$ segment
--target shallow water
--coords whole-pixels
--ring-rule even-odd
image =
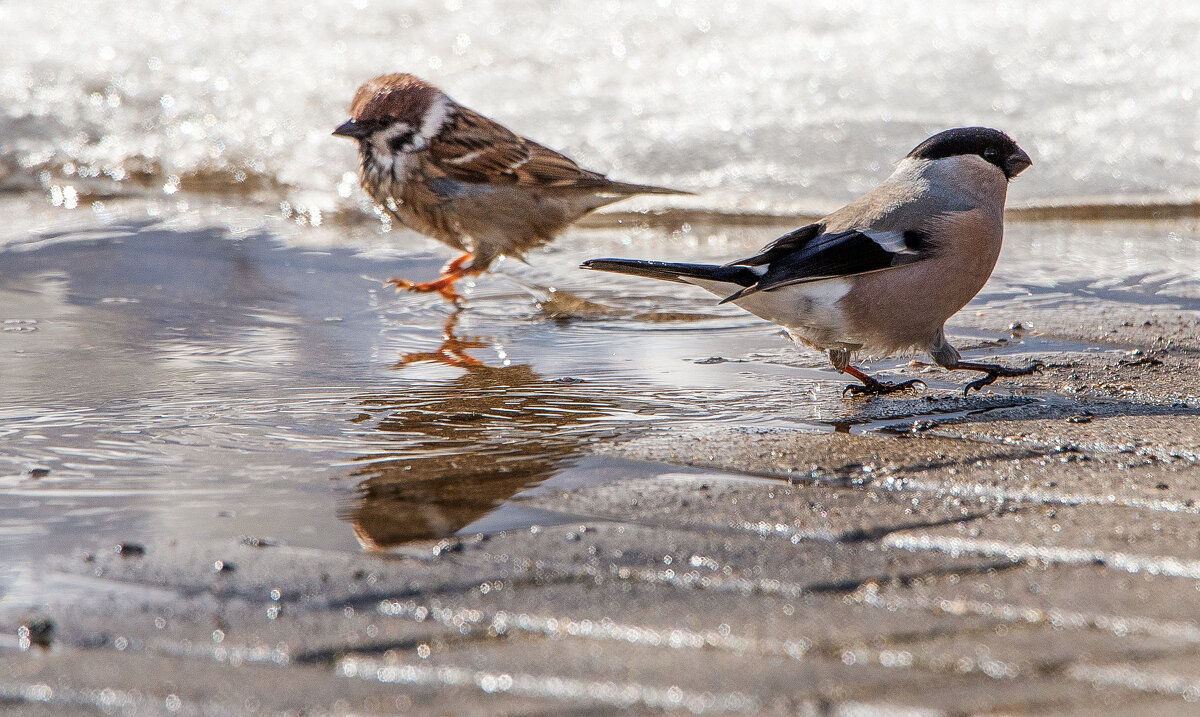
[[[793,347],[771,326],[688,287],[579,272],[578,261],[596,255],[670,256],[682,252],[700,260],[742,254],[787,228],[575,229],[528,265],[504,262],[497,274],[479,278],[460,312],[435,297],[398,294],[380,284],[388,276],[430,277],[448,254],[435,244],[405,233],[381,234],[377,225],[317,229],[192,198],[189,206],[110,202],[102,212],[54,209],[27,199],[4,199],[0,211],[17,218],[4,232],[0,346],[0,574],[36,564],[45,554],[164,535],[267,538],[295,544],[354,550],[531,519],[506,500],[537,485],[603,480],[615,473],[588,456],[596,445],[652,430],[877,430],[890,422],[862,419],[862,403],[840,399],[840,379],[819,355]],[[1160,308],[1200,306],[1200,282],[1187,270],[1200,259],[1200,232],[1174,224],[1015,224],[996,275],[968,311],[988,311],[1020,321],[1022,306],[1059,304],[1093,296]],[[1057,342],[1032,333],[992,335],[958,329],[952,337],[976,356],[1012,361],[1115,347]],[[961,377],[921,373],[934,395],[957,390]],[[903,364],[903,358],[871,364],[877,371]]]

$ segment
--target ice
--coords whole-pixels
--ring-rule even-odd
[[[356,163],[353,143],[331,137],[358,83],[386,71],[411,71],[439,85],[458,100],[620,179],[667,184],[707,194],[697,203],[724,208],[784,210],[798,202],[840,202],[878,182],[902,154],[937,129],[979,123],[1007,129],[1033,156],[1035,165],[1013,188],[1013,202],[1065,197],[1152,194],[1187,199],[1200,193],[1200,123],[1196,93],[1200,4],[1178,2],[1155,5],[1121,0],[1093,3],[1010,2],[886,7],[842,0],[762,3],[700,2],[405,2],[313,0],[296,3],[133,1],[114,4],[58,1],[0,4],[0,26],[8,30],[0,55],[0,188],[38,190],[110,178],[129,188],[262,192],[275,200],[299,191],[328,206],[351,206],[362,196],[341,197],[337,186]]]

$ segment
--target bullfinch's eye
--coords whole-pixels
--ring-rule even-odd
[[[992,147],[988,147],[983,151],[983,156],[986,160],[990,162],[996,162],[999,158],[999,152],[996,148]]]

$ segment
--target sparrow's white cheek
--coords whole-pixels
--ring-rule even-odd
[[[390,127],[373,135],[370,140],[371,155],[370,159],[371,169],[377,176],[377,181],[389,180],[393,178],[402,179],[407,173],[411,159],[410,153],[424,148],[427,144],[423,137],[414,137],[408,123],[398,122]],[[397,138],[409,137],[407,143],[400,148],[393,148]]]
[[[370,141],[373,148],[377,155],[389,155],[393,154],[392,145],[398,138],[411,137],[411,128],[407,123],[401,122],[396,122],[388,127],[373,134]],[[408,140],[402,140],[403,143]]]
[[[449,98],[439,93],[424,114],[418,134],[423,138],[430,139],[436,136],[442,129],[449,115],[451,107]]]

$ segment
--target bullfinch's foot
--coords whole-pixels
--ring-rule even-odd
[[[915,379],[897,383],[884,382],[868,377],[864,384],[851,384],[846,386],[843,391],[843,396],[849,395],[854,396],[880,395],[909,390],[923,390],[927,387],[923,381]]]
[[[842,371],[851,375],[863,383],[861,385],[853,384],[846,386],[843,391],[843,397],[848,394],[853,396],[882,395],[907,390],[925,390],[926,384],[922,381],[915,379],[898,383],[882,382],[864,373],[855,367],[847,365]]]
[[[967,396],[972,389],[979,390],[991,384],[1001,377],[1013,377],[1024,376],[1042,372],[1046,366],[1041,362],[1035,362],[1025,367],[1017,368],[991,364],[982,364],[967,362],[961,362],[953,368],[959,370],[973,370],[986,372],[985,376],[969,383],[963,388],[963,396]]]

